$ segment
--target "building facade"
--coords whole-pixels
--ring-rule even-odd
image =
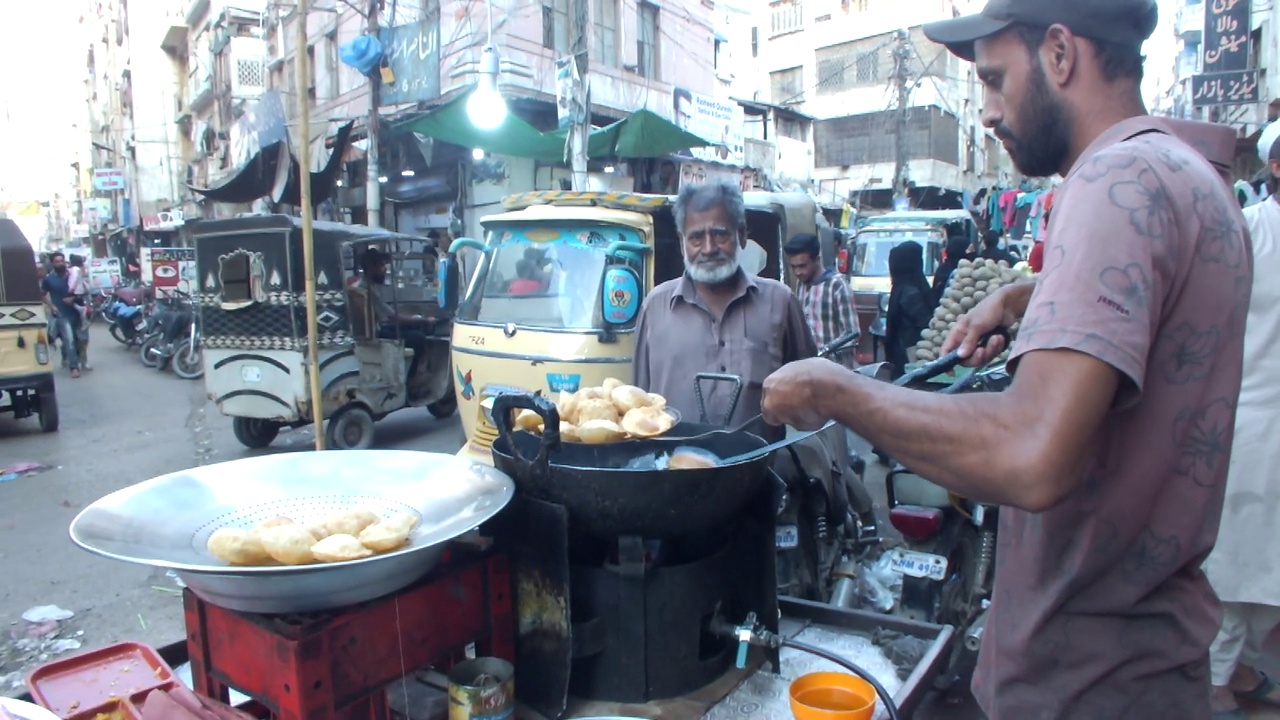
[[[768,86],[760,89],[773,105],[790,108],[813,118],[813,182],[815,194],[828,204],[845,202],[882,207],[892,203],[901,140],[912,207],[958,207],[961,194],[999,179],[1003,154],[991,133],[980,125],[981,89],[970,64],[962,62],[923,37],[921,23],[952,17],[958,10],[950,0],[775,0],[760,9],[757,16],[759,62]]]
[[[1245,0],[1184,0],[1178,7],[1174,25],[1178,50],[1173,70],[1174,82],[1163,105],[1164,113],[1183,118],[1209,120],[1235,126],[1241,138],[1237,171],[1244,177],[1261,165],[1253,149],[1262,125],[1274,120],[1280,112],[1280,33],[1280,7],[1276,3]],[[1256,73],[1256,87],[1243,103],[1228,96],[1222,104],[1196,95],[1197,87],[1203,88],[1204,73],[1223,61],[1227,54],[1238,56],[1232,67],[1246,68],[1243,73],[1251,77]],[[1224,88],[1230,94],[1232,85],[1228,83]]]

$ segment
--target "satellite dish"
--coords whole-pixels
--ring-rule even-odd
[[[763,271],[767,264],[767,254],[765,250],[753,240],[748,239],[746,246],[739,251],[739,257],[740,267],[749,275],[758,275]]]

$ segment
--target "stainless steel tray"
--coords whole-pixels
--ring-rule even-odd
[[[500,511],[514,496],[512,479],[491,467],[444,454],[385,450],[301,452],[261,456],[194,468],[154,478],[105,496],[85,509],[71,522],[70,537],[81,548],[108,558],[174,570],[191,589],[206,601],[233,610],[258,613],[310,612],[359,603],[394,592],[415,582],[433,569],[450,540],[474,528]],[[363,507],[385,517],[397,512],[415,513],[420,519],[406,548],[360,560],[301,566],[231,567],[212,557],[206,549],[208,536],[222,527],[250,527],[279,515],[301,522],[319,521],[335,511]]]

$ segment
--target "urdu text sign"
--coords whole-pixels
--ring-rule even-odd
[[[1244,70],[1236,72],[1207,73],[1193,76],[1191,82],[1193,107],[1220,105],[1249,104],[1260,102],[1259,81],[1259,70]]]
[[[440,93],[439,26],[436,19],[430,18],[419,21],[381,29],[380,39],[384,46],[385,57],[395,77],[394,84],[383,84],[381,88],[381,104],[386,105],[424,101],[437,98]]]
[[[1251,23],[1251,0],[1206,0],[1202,72],[1206,74],[1245,70],[1249,68]]]

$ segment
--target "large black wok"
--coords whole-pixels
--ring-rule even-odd
[[[492,414],[499,436],[492,446],[495,467],[512,477],[519,491],[533,498],[566,506],[572,522],[601,537],[632,535],[655,539],[676,537],[721,526],[738,514],[744,504],[760,491],[769,473],[771,455],[716,468],[663,470],[626,468],[634,459],[671,451],[677,444],[671,439],[634,440],[602,445],[561,442],[557,407],[545,397],[526,394],[502,394],[495,398]],[[725,458],[763,448],[768,444],[758,436],[746,432],[716,435],[679,444],[700,448]],[[541,416],[545,429],[542,436],[513,429],[513,410],[530,409]]]

